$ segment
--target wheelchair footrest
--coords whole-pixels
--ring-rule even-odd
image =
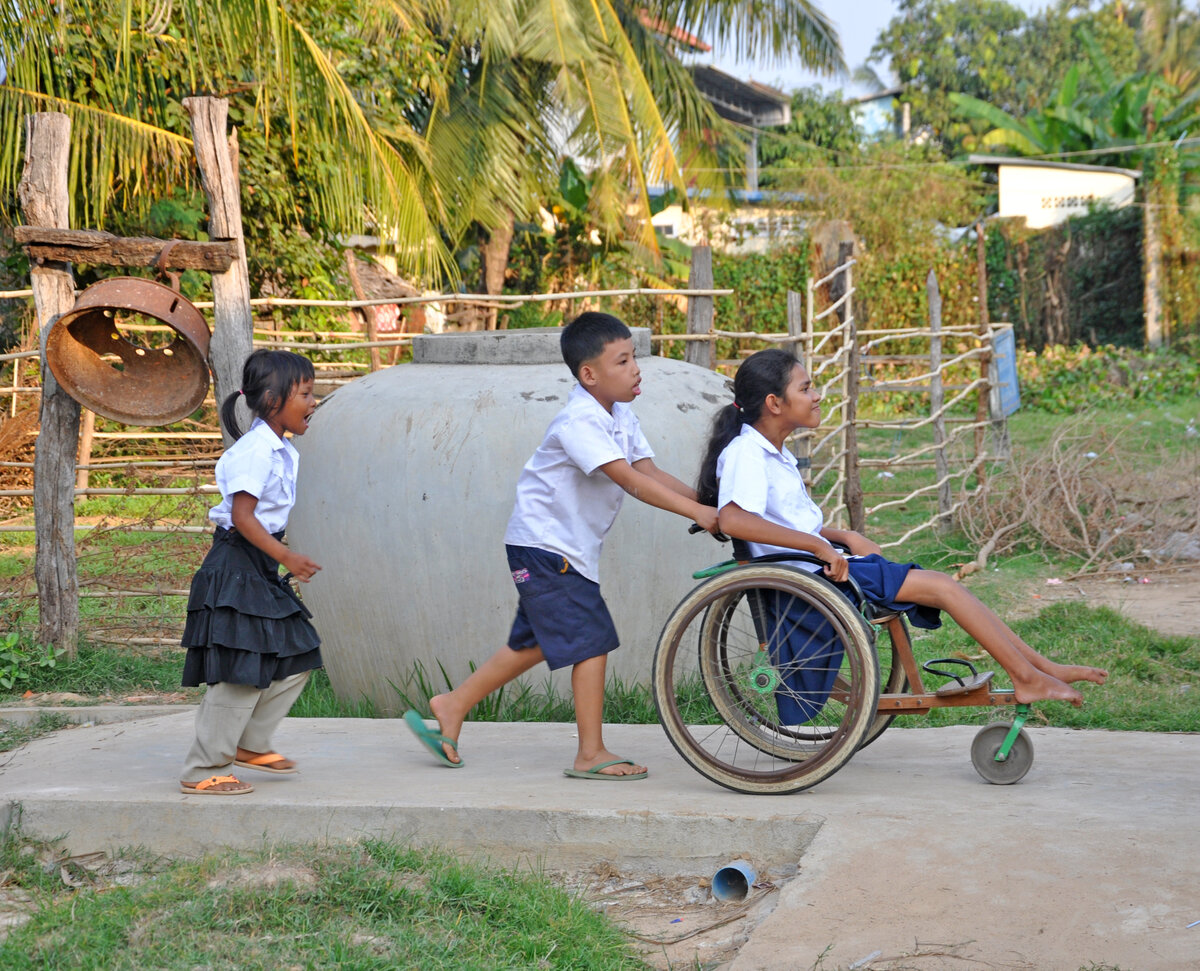
[[[994,672],[986,671],[972,674],[968,677],[949,683],[936,690],[935,695],[939,697],[955,696],[969,693],[987,686],[994,677]]]

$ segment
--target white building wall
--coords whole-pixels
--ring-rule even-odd
[[[1036,229],[1058,224],[1073,216],[1086,214],[1089,205],[1103,201],[1115,209],[1131,204],[1134,197],[1135,182],[1133,176],[1120,172],[1102,172],[1071,170],[1051,167],[1003,165],[999,166],[999,217],[1024,217],[1029,228]]]

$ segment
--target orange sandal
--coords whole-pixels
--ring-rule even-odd
[[[235,765],[241,768],[250,769],[276,774],[290,774],[299,771],[294,764],[289,767],[278,767],[280,763],[292,761],[276,752],[269,752],[253,756],[248,759],[235,759]]]
[[[254,788],[252,784],[242,782],[233,775],[213,776],[192,785],[180,782],[180,791],[186,794],[223,795],[234,795],[252,792]],[[236,788],[216,788],[217,786],[232,784]]]

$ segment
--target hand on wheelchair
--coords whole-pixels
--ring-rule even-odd
[[[695,534],[701,532],[708,532],[718,541],[722,543],[729,542],[731,538],[718,529],[710,530],[698,523],[692,523],[688,529],[689,534]]]
[[[833,544],[830,544],[828,554],[824,555],[818,555],[818,559],[824,564],[823,573],[834,582],[845,583],[849,575],[848,563],[846,559]]]

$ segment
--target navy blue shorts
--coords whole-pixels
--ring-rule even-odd
[[[847,558],[850,574],[859,585],[868,600],[905,614],[909,622],[915,627],[932,630],[941,627],[940,611],[936,608],[896,600],[899,590],[910,570],[922,568],[916,563],[901,564],[891,561],[878,554],[872,554],[865,556]],[[851,588],[847,585],[840,585],[847,594],[851,594]]]
[[[507,644],[513,650],[540,647],[550,669],[554,670],[611,652],[620,645],[616,630],[597,583],[583,576],[560,555],[536,548],[505,545],[509,566],[520,599]]]

